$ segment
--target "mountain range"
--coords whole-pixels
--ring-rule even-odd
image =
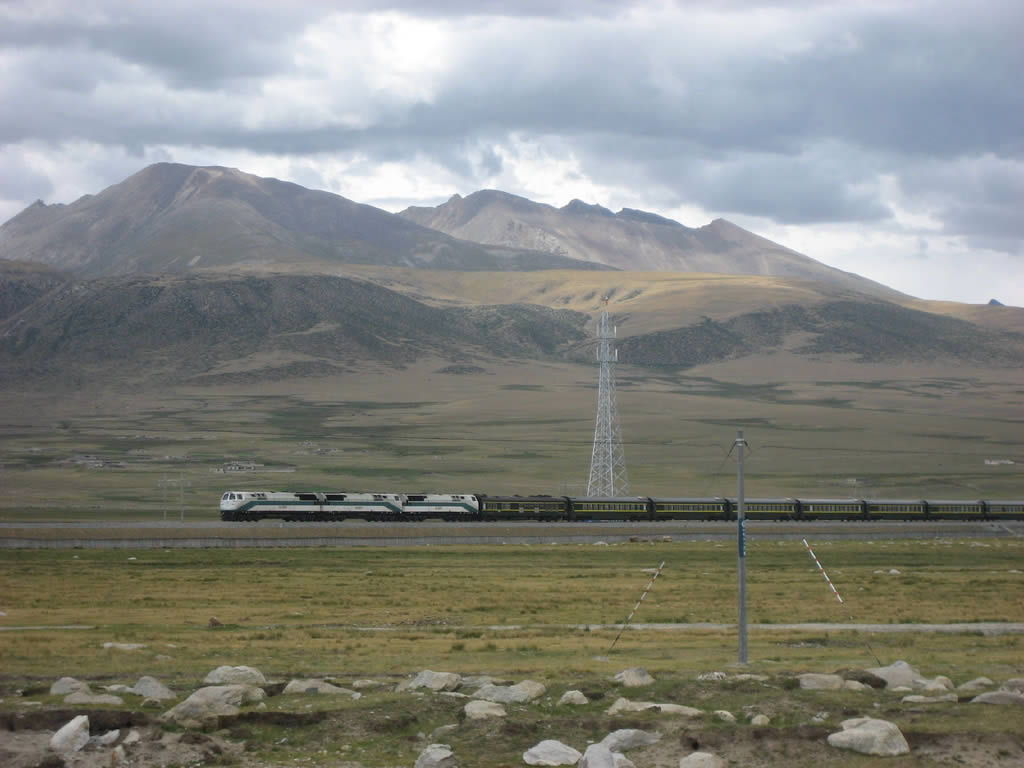
[[[411,208],[397,215],[335,195],[231,169],[160,163],[70,205],[35,203],[0,227],[0,383],[7,387],[42,386],[210,384],[334,375],[374,366],[400,367],[425,356],[447,362],[452,372],[502,358],[592,362],[594,341],[588,325],[605,305],[621,327],[619,352],[629,364],[680,368],[783,350],[804,357],[914,363],[942,361],[979,366],[1024,366],[1024,310],[922,302],[855,275],[834,269],[720,219],[696,230],[650,213],[626,209],[617,213],[576,200],[559,209],[491,190],[453,198],[437,208]]]
[[[182,273],[200,269],[241,269],[285,267],[301,264],[325,271],[343,262],[458,270],[582,269],[607,268],[590,262],[577,262],[559,255],[521,248],[472,243],[413,223],[388,212],[327,192],[310,190],[293,183],[259,177],[233,169],[157,163],[94,195],[87,195],[68,205],[36,202],[0,227],[0,258],[43,263],[87,277],[145,273]]]
[[[687,272],[754,275],[811,281],[873,295],[893,297],[898,293],[873,281],[831,267],[750,232],[726,220],[716,219],[704,226],[693,229],[657,214],[625,208],[615,213],[606,208],[575,199],[560,209],[496,190],[482,190],[465,197],[455,195],[437,208],[411,207],[399,213],[405,219],[466,240],[498,246],[535,249],[570,258],[595,262],[621,270]]]

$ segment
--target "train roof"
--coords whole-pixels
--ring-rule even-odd
[[[609,497],[588,497],[569,497],[574,502],[646,502],[649,497],[643,496]]]
[[[673,502],[677,503],[688,502],[722,502],[728,500],[724,497],[717,496],[719,497],[653,497],[654,502]]]

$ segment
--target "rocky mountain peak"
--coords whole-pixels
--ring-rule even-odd
[[[653,213],[635,209],[627,208],[622,208],[616,215],[617,218],[649,224],[661,225],[684,228],[682,224],[672,219]]]
[[[608,209],[598,204],[589,204],[577,199],[573,199],[565,206],[561,210],[569,214],[584,215],[594,215],[614,218],[615,214]]]

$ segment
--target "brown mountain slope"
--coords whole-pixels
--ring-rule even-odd
[[[559,209],[495,190],[483,190],[463,198],[457,194],[436,208],[412,207],[399,214],[409,220],[464,239],[482,243],[544,250],[576,259],[592,261],[628,271],[660,271],[741,274],[806,280],[894,299],[902,295],[873,281],[830,267],[719,218],[696,230],[648,212],[625,209],[616,214],[605,208],[575,200]]]
[[[584,341],[585,314],[536,306],[508,305],[440,309],[364,281],[318,275],[237,276],[205,274],[178,276],[125,276],[70,283],[41,297],[23,312],[0,323],[0,382],[16,386],[31,381],[43,387],[118,385],[165,386],[186,381],[273,380],[294,377],[335,375],[352,370],[371,370],[378,366],[399,367],[426,354],[459,361],[510,356],[543,358],[568,344]]]
[[[42,296],[68,283],[68,277],[44,265],[32,263],[0,260],[0,321],[14,315],[30,306]]]
[[[328,266],[340,263],[364,263],[469,270],[506,270],[548,268],[595,268],[591,263],[577,264],[565,257],[516,247],[488,246],[459,240],[368,205],[359,204],[327,192],[310,190],[292,183],[250,175],[234,169],[158,163],[95,195],[84,197],[69,205],[46,205],[38,201],[0,227],[0,258],[39,262],[89,276],[188,271],[195,269],[288,265],[300,263]]]
[[[0,386],[38,391],[104,387],[163,388],[174,383],[213,384],[295,380],[385,369],[395,370],[428,356],[458,367],[480,368],[503,358],[592,362],[594,338],[588,327],[589,315],[570,308],[593,302],[590,289],[576,300],[561,301],[551,288],[552,306],[506,302],[521,299],[511,291],[506,301],[426,303],[398,291],[356,279],[318,275],[204,275],[126,276],[68,283],[41,295],[29,306],[0,323]],[[780,351],[808,358],[871,362],[950,363],[956,366],[1017,367],[1024,365],[1024,336],[849,294],[820,294],[784,284],[776,285],[772,303],[746,303],[735,314],[711,316],[677,315],[674,324],[665,310],[648,314],[647,308],[671,300],[671,293],[617,298],[610,305],[619,328],[620,361],[636,366],[682,368]],[[716,276],[737,284],[725,286],[738,300],[751,282],[765,278]]]

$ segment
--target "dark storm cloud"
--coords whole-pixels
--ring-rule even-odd
[[[927,201],[937,211],[945,232],[952,235],[964,235],[977,246],[1010,252],[1024,252],[1024,217],[1021,212],[1024,201],[1024,160],[1016,162],[1001,162],[992,155],[949,164],[922,164],[905,173],[902,179],[903,191],[910,197]]]
[[[103,55],[153,71],[171,85],[192,88],[217,88],[234,79],[266,76],[288,67],[288,42],[311,21],[327,12],[294,5],[233,2],[209,3],[190,0],[168,4],[128,2],[74,4],[66,7],[62,13],[45,14],[46,5],[39,4],[40,13],[32,13],[33,3],[9,3],[7,17],[0,16],[0,46],[15,50],[38,50],[62,58],[87,53]]]

